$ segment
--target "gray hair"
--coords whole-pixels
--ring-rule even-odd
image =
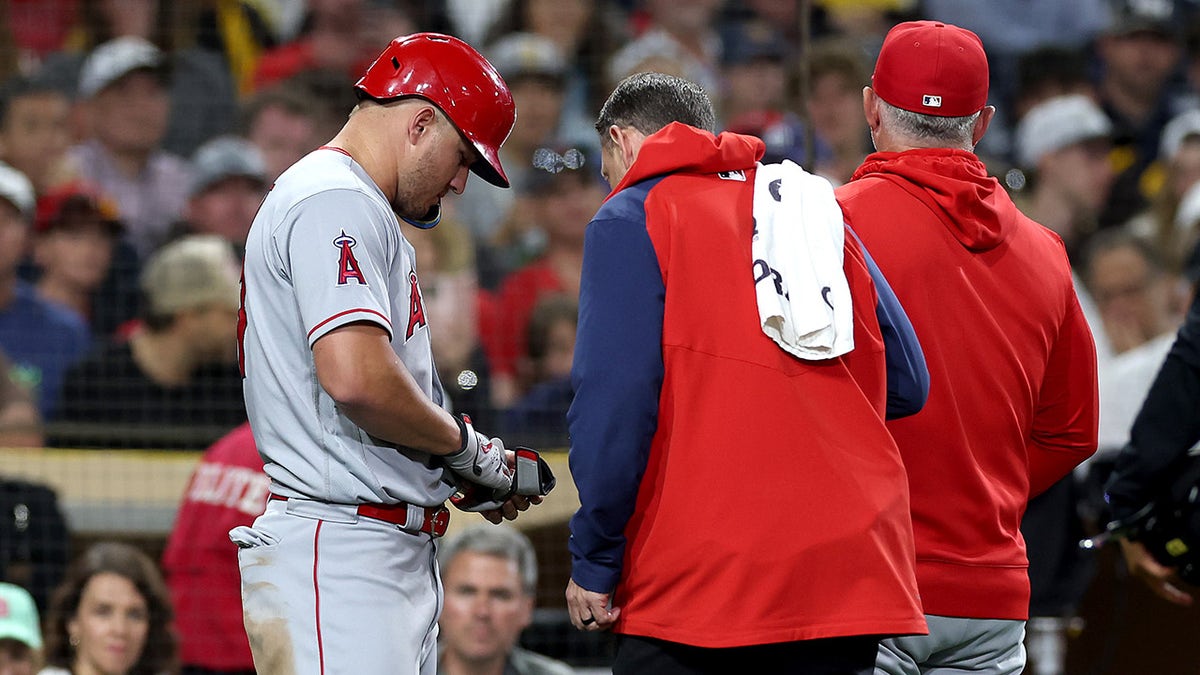
[[[536,555],[531,542],[524,534],[510,527],[499,525],[475,525],[449,538],[439,545],[437,554],[439,567],[444,570],[449,568],[455,557],[462,553],[471,552],[499,557],[516,563],[524,591],[531,596],[536,592],[537,576],[537,564]]]
[[[886,118],[888,127],[904,137],[925,142],[935,141],[938,147],[949,147],[969,149],[973,147],[973,132],[974,126],[982,111],[977,111],[970,115],[958,117],[942,117],[913,112],[896,107],[877,97],[882,117]]]

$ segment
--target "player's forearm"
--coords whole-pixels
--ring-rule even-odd
[[[374,437],[437,455],[450,454],[460,449],[462,440],[459,428],[453,417],[427,397],[390,347],[385,333],[377,328],[366,326],[349,326],[335,331],[317,341],[312,347],[319,383],[337,404],[340,411],[355,424]]]
[[[459,450],[461,446],[461,433],[450,414],[430,402],[424,406],[420,400],[409,399],[407,404],[394,399],[388,401],[380,400],[376,401],[362,400],[338,404],[343,414],[371,436],[436,455],[447,455]]]

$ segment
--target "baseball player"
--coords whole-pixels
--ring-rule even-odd
[[[429,331],[411,244],[403,238],[397,217],[421,229],[436,226],[442,196],[463,191],[469,169],[496,186],[510,186],[497,154],[516,118],[511,92],[489,62],[460,39],[424,32],[394,39],[355,85],[360,102],[338,135],[282,173],[262,205],[248,234],[238,331],[248,415],[272,487],[266,510],[251,526],[230,531],[238,547],[245,623],[258,673],[333,674],[435,673],[437,622],[442,602],[433,541],[444,532],[449,516],[442,503],[456,491],[446,478],[480,488],[494,499],[476,509],[496,523],[540,500],[511,497],[513,454],[447,411],[432,359]]]

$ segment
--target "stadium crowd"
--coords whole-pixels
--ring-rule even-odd
[[[842,186],[873,148],[861,96],[887,29],[901,21],[933,18],[977,32],[988,52],[995,119],[977,152],[1024,213],[1062,237],[1097,348],[1101,414],[1099,452],[1060,488],[1071,495],[1037,507],[1029,531],[1036,615],[1058,618],[1074,612],[1090,575],[1085,561],[1052,570],[1060,555],[1074,557],[1077,495],[1103,480],[1185,316],[1200,274],[1200,0],[1054,0],[813,0],[810,17],[790,0],[10,0],[0,5],[0,357],[9,382],[0,391],[0,446],[203,450],[246,423],[236,352],[239,258],[259,203],[281,172],[334,135],[356,102],[351,84],[390,39],[419,30],[452,33],[479,48],[505,78],[518,107],[516,126],[500,152],[514,189],[501,190],[472,175],[463,195],[448,198],[439,228],[407,233],[417,250],[440,379],[454,408],[507,439],[547,448],[564,448],[585,226],[609,193],[600,170],[595,116],[612,86],[629,74],[652,69],[700,83],[717,104],[721,128],[762,137],[768,147],[763,162],[790,159]],[[1043,649],[1052,661],[1063,627],[1054,623]]]

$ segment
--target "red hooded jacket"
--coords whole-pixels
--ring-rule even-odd
[[[877,294],[862,252],[852,236],[845,237],[844,267],[854,304],[854,351],[838,359],[804,361],[785,352],[761,331],[754,287],[752,194],[761,140],[729,133],[718,136],[674,123],[647,138],[630,170],[587,227],[579,323],[572,380],[576,394],[568,418],[571,436],[570,465],[582,505],[571,521],[572,578],[585,589],[614,593],[614,603],[623,609],[614,631],[697,646],[718,648],[841,636],[924,633],[925,627],[916,591],[906,483],[900,458],[883,422],[888,393],[884,339],[875,313]]]
[[[1028,499],[1051,485],[1096,450],[1097,438],[1096,354],[1091,334],[1075,295],[1064,245],[1055,233],[1024,216],[974,154],[949,148],[870,154],[849,183],[835,191],[850,226],[856,231],[901,300],[924,350],[930,375],[930,395],[919,414],[887,424],[904,458],[910,484],[919,587],[926,614],[999,619],[1027,619],[1029,594],[1025,548],[1019,528]]]

